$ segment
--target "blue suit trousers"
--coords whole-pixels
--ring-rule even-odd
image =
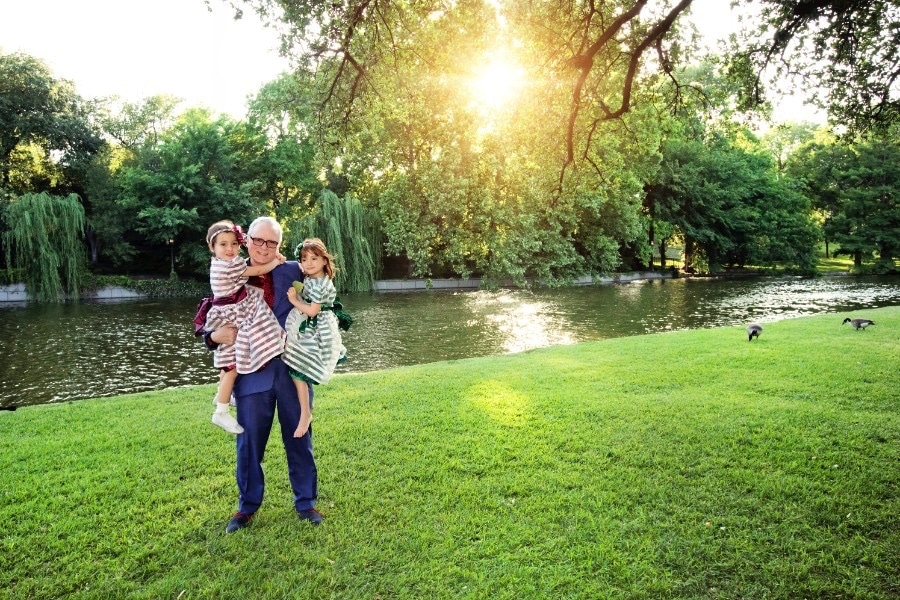
[[[317,471],[313,455],[312,426],[302,438],[294,438],[293,434],[300,420],[300,406],[295,385],[282,361],[279,357],[272,360],[258,375],[272,376],[271,387],[251,394],[252,389],[243,389],[239,384],[235,389],[237,408],[237,420],[245,429],[244,433],[236,436],[237,452],[236,478],[239,490],[239,511],[246,514],[254,514],[263,502],[265,482],[262,464],[267,443],[277,411],[282,440],[286,453],[289,478],[292,490],[295,509],[299,511],[314,508],[317,496]],[[309,388],[311,406],[314,397],[311,384]]]

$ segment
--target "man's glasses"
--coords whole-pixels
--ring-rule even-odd
[[[278,246],[279,242],[275,241],[256,238],[249,236],[247,236],[252,242],[255,246],[262,247],[264,244],[268,249],[273,249]]]

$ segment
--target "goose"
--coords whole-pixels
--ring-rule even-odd
[[[762,331],[762,326],[757,323],[751,323],[746,328],[748,335],[748,341],[752,341],[753,337],[759,337]]]
[[[870,325],[874,325],[876,323],[874,321],[867,319],[857,318],[855,319],[845,318],[842,323],[842,325],[849,322],[856,330],[864,329]]]

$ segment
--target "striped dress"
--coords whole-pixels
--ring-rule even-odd
[[[240,375],[254,372],[283,352],[284,334],[272,311],[264,301],[262,291],[253,286],[245,285],[247,278],[243,274],[247,267],[245,259],[237,255],[232,261],[225,261],[213,257],[210,266],[210,282],[213,294],[217,298],[235,294],[244,286],[248,295],[234,304],[212,305],[207,316],[206,331],[212,331],[230,323],[238,328],[236,342],[232,345],[219,345],[214,354],[214,366],[218,369],[234,365]]]
[[[288,314],[285,327],[287,334],[284,353],[282,359],[292,370],[298,372],[313,383],[326,384],[332,376],[338,361],[345,353],[336,317],[330,309],[336,297],[336,290],[331,279],[324,275],[322,277],[305,279],[301,298],[308,303],[319,303],[322,307],[316,318],[308,319],[302,312],[295,308]],[[303,332],[299,331],[304,321],[306,325]]]

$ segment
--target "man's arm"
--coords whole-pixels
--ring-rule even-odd
[[[210,351],[217,349],[219,345],[226,344],[224,345],[233,344],[236,342],[237,328],[233,325],[228,324],[212,331],[203,332],[203,339],[206,346]]]

